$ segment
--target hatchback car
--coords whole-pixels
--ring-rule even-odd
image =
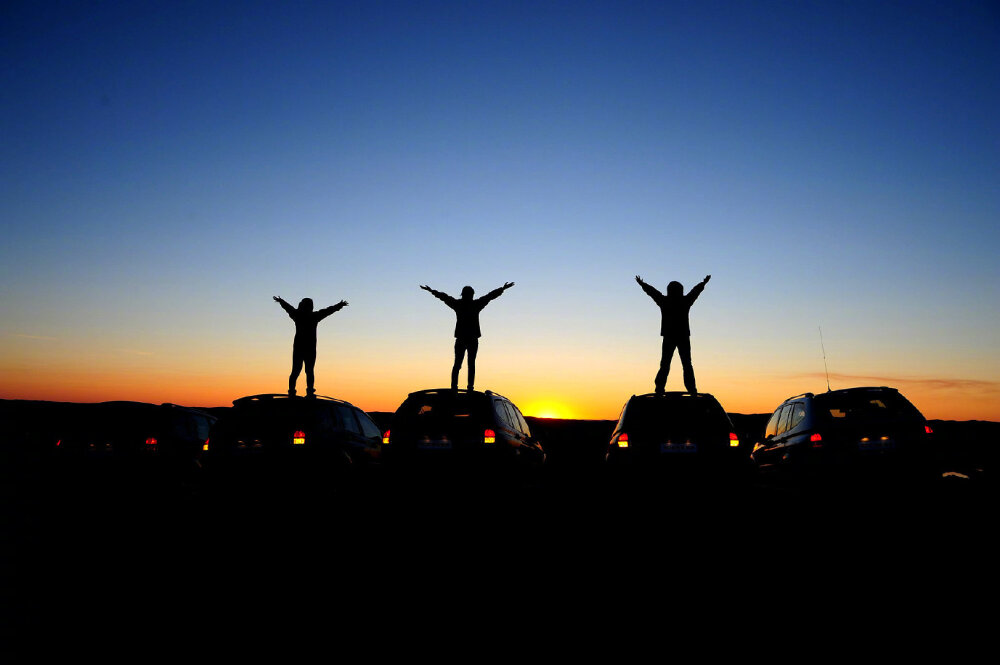
[[[366,413],[348,402],[327,397],[296,397],[283,394],[259,394],[236,399],[231,409],[219,419],[212,431],[205,461],[206,468],[230,481],[244,473],[291,473],[290,480],[341,473],[357,466],[368,466],[380,460],[381,438],[379,429]]]
[[[766,426],[763,440],[755,444],[751,457],[760,470],[766,471],[784,468],[801,470],[826,471],[890,467],[928,471],[931,463],[931,440],[932,430],[919,410],[893,387],[857,387],[818,394],[808,393],[788,398],[774,412]]]
[[[634,395],[626,402],[611,437],[606,456],[608,463],[614,467],[652,470],[665,468],[730,472],[745,469],[748,464],[748,454],[741,442],[725,410],[714,396],[708,393],[667,392]]]
[[[488,390],[484,392],[467,390],[431,389],[411,393],[390,418],[390,426],[383,439],[387,465],[402,466],[410,464],[441,465],[479,465],[498,470],[511,466],[536,467],[544,461],[545,454],[541,444],[532,435],[529,427],[519,409],[508,398]]]
[[[197,477],[200,467],[199,459],[216,418],[200,410],[169,404],[160,405],[136,402],[117,401],[96,403],[21,402],[20,407],[22,419],[22,439],[35,441],[38,451],[62,482],[102,478],[101,482],[132,481],[139,484],[150,481],[186,485]]]

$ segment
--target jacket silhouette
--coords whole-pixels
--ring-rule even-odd
[[[689,310],[710,279],[711,275],[706,276],[704,280],[691,289],[685,296],[681,282],[673,281],[668,284],[666,295],[646,283],[637,275],[635,279],[641,287],[659,306],[661,313],[661,324],[660,333],[663,338],[660,367],[653,381],[656,393],[664,392],[673,352],[677,350],[683,366],[683,379],[686,390],[692,394],[697,394],[696,383],[691,358]]]
[[[449,306],[456,314],[455,339],[455,358],[452,370],[451,388],[457,391],[458,377],[464,357],[467,353],[469,362],[468,377],[468,390],[474,390],[475,361],[478,350],[478,340],[481,335],[479,320],[479,313],[488,303],[501,295],[507,289],[514,286],[514,282],[507,282],[502,286],[477,299],[473,298],[475,290],[470,286],[465,286],[462,290],[462,297],[458,299],[422,284],[420,288],[426,290]]]
[[[292,370],[289,377],[288,395],[296,395],[295,385],[304,364],[305,368],[307,385],[307,395],[314,395],[314,369],[316,356],[317,328],[319,322],[348,305],[347,301],[341,300],[338,304],[315,311],[313,309],[313,301],[309,298],[302,298],[297,309],[278,296],[272,297],[284,309],[295,324],[296,330],[293,343],[293,349]]]

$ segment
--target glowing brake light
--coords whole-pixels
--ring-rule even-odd
[[[629,438],[627,433],[622,433],[618,438],[617,443],[618,447],[622,447],[625,448],[629,447]]]
[[[382,439],[382,443],[387,446],[390,442],[390,436],[391,430],[386,430],[383,435]]]
[[[739,440],[737,434],[733,432],[729,433],[730,447],[739,447]]]
[[[490,429],[486,429],[484,432],[484,444],[494,444],[496,441],[496,435],[494,430]]]
[[[295,445],[305,445],[305,433],[300,430],[294,432],[292,442]]]
[[[822,437],[820,433],[815,433],[810,436],[810,442],[814,445],[812,446],[817,448],[822,447]]]
[[[209,445],[210,439],[206,439],[203,445],[203,451],[208,451],[209,449]]]
[[[145,440],[145,444],[148,446],[156,446],[158,442],[156,438],[154,437],[150,437]]]
[[[925,425],[925,433],[929,435],[933,434],[933,430],[932,429],[929,425]]]

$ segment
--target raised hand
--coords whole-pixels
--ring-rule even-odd
[[[338,307],[344,307],[348,306],[349,303],[345,300],[342,300],[338,303]]]
[[[420,288],[427,291],[432,291],[432,290],[429,286],[425,285],[421,285]]]
[[[707,284],[711,277],[710,273],[709,276],[708,274],[702,282]]]
[[[514,283],[512,282],[508,282],[504,284],[503,289],[505,290],[514,286]]]

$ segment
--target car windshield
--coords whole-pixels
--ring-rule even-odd
[[[851,424],[872,423],[905,420],[922,420],[921,414],[906,398],[894,391],[872,391],[855,393],[829,393],[816,396],[815,401],[816,406],[835,423]]]
[[[714,399],[696,398],[683,398],[681,399],[637,399],[629,404],[626,414],[626,426],[631,432],[673,430],[692,431],[698,429],[721,429],[729,427],[728,418],[721,406]]]

